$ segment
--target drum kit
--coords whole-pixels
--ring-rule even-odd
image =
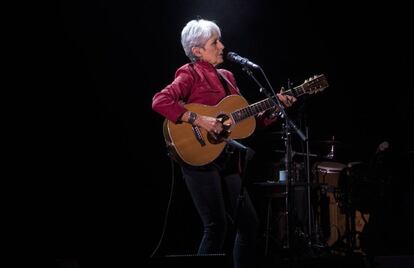
[[[349,199],[349,185],[344,188],[344,181],[349,180],[350,169],[351,170],[362,162],[346,162],[346,155],[349,150],[349,146],[332,138],[331,140],[309,141],[309,146],[310,150],[306,153],[291,151],[293,161],[292,166],[291,182],[295,183],[306,182],[306,173],[310,177],[309,182],[308,208],[298,208],[294,206],[302,206],[305,204],[293,204],[293,211],[304,210],[308,210],[308,217],[309,225],[303,228],[306,235],[309,240],[308,244],[321,248],[356,251],[358,248],[358,238],[356,234],[358,230],[360,231],[369,216],[351,206],[352,202]],[[306,157],[308,158],[307,164],[302,164],[301,161]],[[281,150],[274,150],[278,153],[285,153]]]

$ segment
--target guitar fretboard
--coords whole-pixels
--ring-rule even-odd
[[[262,112],[272,108],[276,106],[275,101],[270,98],[268,98],[250,105],[241,109],[237,110],[231,114],[236,123],[237,123],[245,119],[256,115]],[[302,86],[298,86],[294,88],[283,92],[282,94],[284,95],[288,95],[297,97],[303,94],[304,94],[304,89],[303,91]]]
[[[311,94],[322,90],[328,86],[327,80],[324,75],[319,75],[308,81],[305,81],[305,83],[283,92],[282,94],[291,96],[298,97],[306,93]],[[235,111],[231,114],[236,123],[248,118],[256,115],[262,112],[275,107],[275,102],[272,98],[268,98],[243,108]]]

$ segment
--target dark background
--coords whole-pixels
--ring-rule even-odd
[[[261,65],[275,90],[291,82],[295,87],[315,74],[325,74],[330,85],[326,90],[315,95],[303,97],[289,113],[302,129],[308,125],[311,141],[334,138],[347,145],[347,162],[369,160],[381,141],[389,141],[396,160],[392,199],[392,212],[388,216],[390,223],[384,231],[392,238],[386,250],[389,254],[406,254],[410,252],[409,233],[413,175],[408,169],[413,163],[412,105],[408,93],[413,88],[409,78],[410,55],[408,9],[397,4],[363,3],[359,1],[336,2],[319,0],[315,1],[214,1],[162,1],[59,1],[38,15],[42,22],[32,41],[33,47],[39,47],[41,52],[33,50],[34,58],[30,71],[47,94],[34,98],[33,112],[28,115],[34,120],[33,151],[33,167],[41,173],[41,179],[32,184],[36,190],[33,206],[33,215],[40,228],[33,228],[38,237],[46,238],[46,253],[58,258],[130,260],[137,261],[145,260],[155,248],[160,238],[172,183],[172,169],[164,147],[162,132],[163,118],[151,109],[152,96],[172,81],[176,69],[187,62],[180,43],[180,32],[185,23],[198,15],[216,21],[222,30],[222,39],[227,51],[234,51]],[[194,253],[201,235],[201,226],[181,179],[179,171],[175,170],[175,186],[168,225],[159,254],[187,252]],[[281,149],[280,138],[271,132],[280,130],[280,123],[265,130],[261,130],[244,142],[257,150],[256,159],[250,167],[251,181],[262,180],[263,166],[278,160],[279,156],[271,150]],[[221,66],[232,71],[244,96],[251,102],[264,98],[257,86],[237,65],[226,62]]]

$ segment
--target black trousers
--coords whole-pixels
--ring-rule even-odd
[[[237,153],[231,154],[223,153],[216,161],[211,164],[200,167],[182,167],[183,177],[194,203],[203,223],[204,229],[204,234],[199,247],[198,254],[210,254],[223,253],[227,232],[231,224],[236,220],[237,228],[233,248],[233,258],[234,266],[238,268],[251,267],[255,267],[256,244],[258,227],[258,218],[254,207],[246,190],[244,190],[242,202],[239,203],[238,215],[235,215],[241,188],[242,187],[241,178],[237,171]]]

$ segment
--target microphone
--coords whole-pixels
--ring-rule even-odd
[[[244,58],[240,56],[234,52],[228,52],[227,57],[227,59],[233,62],[240,64],[244,66],[250,67],[256,69],[260,69],[260,66],[252,62],[246,58]]]

